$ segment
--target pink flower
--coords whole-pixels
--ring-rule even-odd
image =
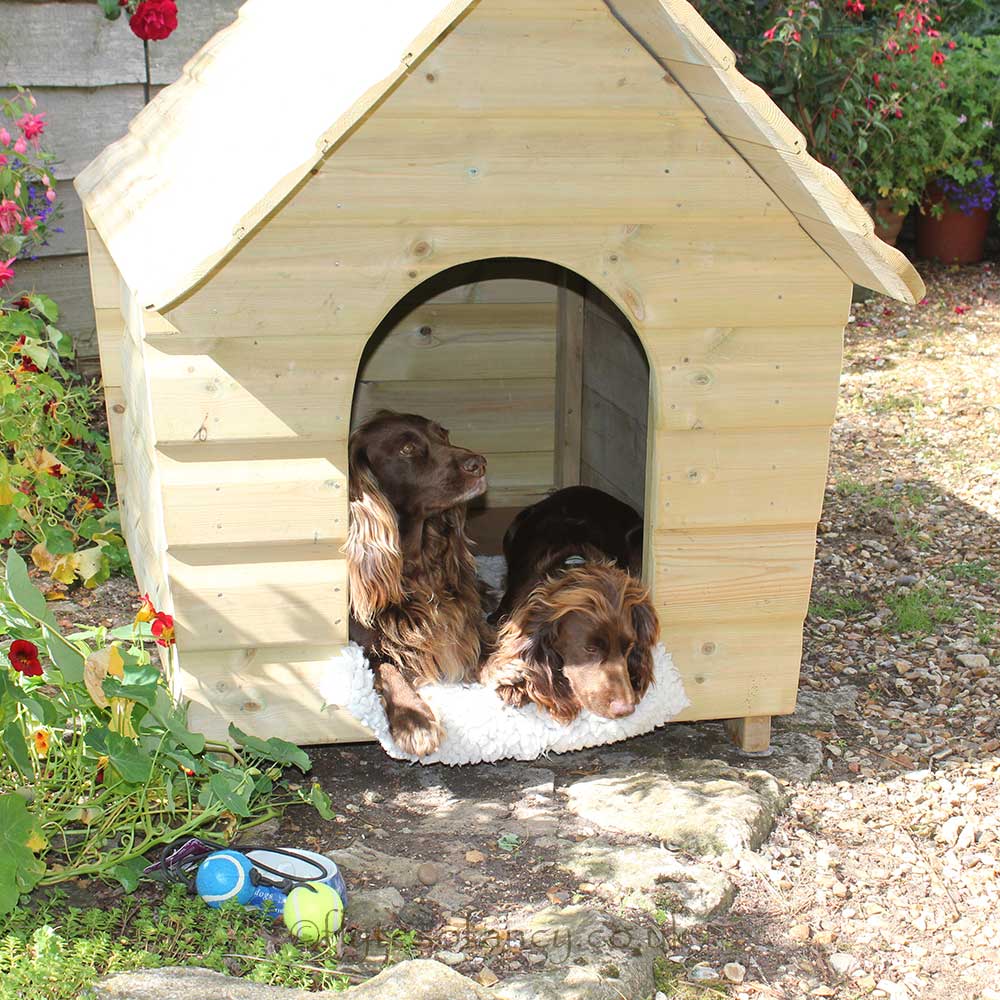
[[[37,140],[44,132],[46,125],[45,118],[45,111],[40,114],[25,114],[16,122],[22,131],[24,138],[37,144]]]
[[[27,152],[27,144],[22,136],[15,141],[13,148],[15,153],[22,155]]]
[[[772,27],[764,32],[764,38],[769,41],[773,41],[776,31],[776,27]]]
[[[0,153],[0,166],[5,166],[8,164],[8,160],[6,156]]]
[[[0,261],[0,287],[2,287],[8,283],[14,276],[14,270],[9,266],[13,263],[14,259],[13,257],[4,262]]]
[[[11,138],[10,134],[6,128],[0,128],[0,142],[3,146],[7,146],[10,144]]]
[[[21,216],[19,207],[17,203],[7,198],[0,200],[0,231],[4,234],[8,234],[14,231],[21,222]]]
[[[51,203],[55,201],[57,197],[56,191],[52,188],[48,188],[45,195],[47,200]]]
[[[21,222],[22,234],[27,235],[36,229],[38,224],[36,219],[26,215]]]

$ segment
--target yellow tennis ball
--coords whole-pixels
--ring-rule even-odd
[[[331,937],[341,928],[343,920],[343,903],[339,894],[326,883],[312,882],[294,888],[286,897],[283,913],[284,923],[293,935],[308,942]]]

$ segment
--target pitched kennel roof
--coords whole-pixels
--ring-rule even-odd
[[[247,237],[386,94],[460,17],[474,16],[478,0],[377,0],[359,4],[321,0],[300,0],[293,12],[284,0],[247,0],[236,22],[210,40],[187,64],[181,76],[136,117],[124,137],[104,150],[75,180],[85,208],[128,284],[147,306],[162,309],[192,289]],[[924,285],[907,258],[875,237],[869,215],[837,175],[807,154],[805,139],[763,91],[735,70],[735,56],[685,0],[604,0],[610,12],[689,95],[709,121],[780,198],[809,235],[853,282],[910,303],[923,297]]]

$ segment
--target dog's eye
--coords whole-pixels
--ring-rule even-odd
[[[415,454],[417,450],[416,445],[412,442],[408,442],[399,449],[399,454],[405,457],[409,457]]]
[[[588,653],[598,653],[599,649],[596,645],[592,644],[587,644],[585,647],[585,651]]]

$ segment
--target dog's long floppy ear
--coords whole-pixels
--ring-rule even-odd
[[[581,707],[563,671],[564,659],[559,647],[559,619],[551,616],[551,609],[544,609],[550,613],[539,620],[534,616],[530,616],[526,641],[522,653],[524,668],[524,687],[529,699],[551,715],[560,724],[569,724],[578,715]]]
[[[351,610],[355,620],[366,626],[371,626],[380,611],[403,600],[403,561],[397,516],[394,509],[379,487],[363,449],[359,448],[351,451],[349,483],[349,529],[344,551],[347,556]]]
[[[630,612],[636,640],[628,659],[629,677],[636,695],[640,700],[654,681],[654,667],[652,655],[652,648],[658,640],[660,629],[657,615],[644,588],[635,587],[637,601],[631,605]]]

